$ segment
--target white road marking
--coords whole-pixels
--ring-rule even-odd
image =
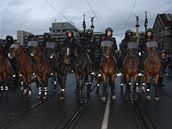
[[[101,129],[107,129],[108,127],[109,115],[110,111],[111,97],[111,89],[109,88],[108,94],[108,98],[106,104],[104,115],[102,124]]]

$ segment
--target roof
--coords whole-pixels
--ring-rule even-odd
[[[169,26],[172,25],[172,14],[158,14],[160,18],[164,24],[165,26]]]
[[[167,27],[171,27],[172,25],[172,14],[158,14],[155,21],[153,29],[155,26],[157,21],[159,21],[163,28],[164,29]]]

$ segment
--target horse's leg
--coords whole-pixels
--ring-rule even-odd
[[[123,75],[122,73],[121,78],[120,91],[121,96],[123,96],[123,91],[124,81],[125,77],[124,79],[124,73]]]
[[[3,94],[2,93],[4,89],[3,85],[2,76],[0,74],[0,98]]]
[[[27,78],[28,90],[29,90],[28,97],[31,97],[32,93],[31,85],[32,77],[32,72],[28,74]]]
[[[107,82],[107,78],[105,74],[103,73],[102,72],[102,76],[103,86],[103,94],[102,101],[105,102],[106,100],[106,94],[107,96],[106,90]]]
[[[42,83],[41,78],[38,74],[37,77],[36,76],[37,80],[38,93],[38,99],[40,99],[42,94]]]
[[[54,71],[53,78],[53,82],[55,91],[57,87],[57,77],[56,79],[57,76],[55,72]]]
[[[78,94],[79,92],[80,80],[80,74],[79,73],[75,73],[76,81],[76,85],[75,94]]]
[[[146,88],[147,100],[150,100],[151,99],[150,94],[150,77],[146,72],[145,74],[145,78],[146,84]]]
[[[155,100],[158,101],[159,100],[158,93],[158,86],[159,74],[157,74],[154,79],[154,83],[155,87],[154,85],[155,91]]]
[[[141,77],[142,85],[142,93],[145,93],[146,92],[145,88],[146,82],[146,74],[145,74]]]
[[[87,81],[88,83],[87,87],[87,91],[88,95],[90,94],[91,88],[92,77],[91,76],[93,75],[88,76],[90,75],[86,75]]]
[[[48,87],[47,89],[48,82],[48,78],[46,77],[47,78],[43,78],[45,79],[43,85],[44,89],[44,93],[43,98],[44,100],[47,99],[48,93]]]
[[[6,72],[4,75],[4,95],[7,96],[8,96],[9,83],[8,82],[8,74]]]
[[[64,100],[65,94],[65,86],[67,77],[67,73],[66,72],[62,74],[62,82],[60,95],[60,99],[61,101]]]
[[[97,78],[97,86],[96,93],[100,92],[99,91],[99,89],[101,81],[101,73],[98,73]]]
[[[80,86],[80,103],[83,103],[84,96],[83,91],[84,91],[84,87],[88,84],[86,82],[87,78],[86,80],[86,75],[83,75],[82,82]]]
[[[27,81],[26,76],[23,75],[22,78],[23,78],[23,82],[24,86],[23,95],[26,95],[27,93]]]
[[[130,79],[128,74],[126,74],[125,77],[125,82],[124,82],[126,85],[125,95],[125,99],[128,100],[129,99],[130,89],[130,84],[129,83]]]
[[[136,83],[138,82],[138,75],[136,73],[133,77],[133,91],[134,97],[133,95],[135,102],[137,100],[138,86]]]
[[[113,100],[114,100],[118,97],[116,97],[114,92],[115,88],[115,82],[114,84],[115,78],[115,74],[113,74],[110,79],[111,79],[111,83],[110,81],[111,85],[111,95]]]

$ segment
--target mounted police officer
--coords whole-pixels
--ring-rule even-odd
[[[10,62],[12,66],[13,71],[12,75],[14,76],[12,77],[15,77],[16,80],[13,82],[16,86],[18,83],[18,81],[17,81],[19,78],[18,72],[19,68],[19,65],[16,59],[17,58],[15,58],[9,59]],[[9,35],[7,35],[6,38],[6,42],[5,47],[7,55],[9,52],[9,48],[10,50],[11,45],[15,43],[13,37]]]
[[[145,60],[148,55],[148,51],[147,44],[149,42],[155,41],[153,34],[153,31],[150,29],[148,29],[145,34],[145,38],[143,42],[142,43],[141,45],[140,43],[140,50],[143,50],[141,51],[142,55],[142,59],[141,64],[142,62],[141,66],[142,72],[143,70],[143,65]],[[155,42],[156,43],[155,46],[154,46],[157,51],[158,51],[158,44]]]
[[[147,52],[149,48],[147,48],[147,46],[148,44],[146,43],[153,42],[155,43],[153,47],[154,47],[157,52],[159,52],[158,44],[157,43],[154,38],[153,33],[154,32],[150,29],[148,29],[145,34],[145,41],[141,44],[140,48],[141,46],[140,50],[141,49],[143,54],[142,59],[142,63],[141,61],[142,65],[142,71],[143,69],[143,65],[145,60],[148,55],[148,52]],[[160,75],[158,85],[160,86],[164,86],[163,83],[163,76],[164,72],[163,72],[165,68],[164,64],[165,65],[163,60],[164,60],[162,55],[161,60],[161,64]]]
[[[76,49],[78,49],[78,45],[77,41],[74,36],[74,34],[72,30],[67,30],[66,33],[66,38],[64,42],[63,47],[67,47],[67,48],[71,49],[71,59],[72,57],[71,61],[74,62],[74,58],[73,51]]]
[[[63,45],[66,47],[73,48],[75,49],[78,45],[77,46],[77,42],[74,36],[74,34],[72,30],[68,30],[67,32],[66,30],[66,38]]]
[[[110,27],[109,27],[105,29],[105,36],[104,41],[112,41],[113,42],[112,47],[114,51],[113,52],[115,52],[115,50],[119,49],[118,48],[116,42],[116,40],[113,36],[112,38],[113,34],[113,29]]]
[[[113,51],[113,55],[115,58],[116,54],[115,56],[115,50],[119,49],[118,48],[116,42],[116,40],[113,36],[112,38],[113,34],[113,29],[110,27],[109,27],[105,29],[105,39],[104,37],[103,41],[109,41],[113,43],[111,45],[113,46],[111,46],[113,50],[112,53]]]
[[[41,44],[42,50],[44,51],[46,47],[46,43],[51,41],[52,39],[51,40],[51,35],[48,33],[44,33],[43,35],[43,39],[44,39],[42,43]]]
[[[9,49],[14,42],[14,40],[12,36],[8,35],[6,37],[6,45],[5,43],[6,51],[7,55],[9,53]]]
[[[133,32],[131,30],[127,30],[125,33],[125,37],[124,38],[120,44],[119,46],[121,51],[122,60],[124,60],[127,55],[128,51],[127,48],[128,50],[127,45],[128,43],[132,41],[133,41]]]
[[[93,31],[90,29],[89,28],[86,32],[85,38],[83,44],[84,42],[83,46],[84,48],[87,52],[89,56],[92,63],[93,68],[95,71],[95,55],[94,57],[95,53],[95,48],[96,48],[95,44],[95,40],[93,36]]]
[[[121,69],[122,64],[126,56],[127,56],[128,50],[127,44],[130,42],[134,41],[133,35],[133,31],[129,30],[128,29],[125,33],[125,36],[121,43],[119,45],[121,53],[121,58],[122,58],[119,65],[121,67],[118,69]]]

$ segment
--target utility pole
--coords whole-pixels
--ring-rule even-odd
[[[139,45],[139,26],[140,28],[139,21],[139,16],[135,16],[136,18],[136,27],[135,25],[136,29],[136,34],[137,42]]]
[[[85,34],[86,26],[85,17],[86,15],[84,13],[83,18],[83,25],[82,23],[84,32],[83,38],[85,39]]]
[[[145,23],[144,21],[145,33],[147,30],[148,23],[147,16],[147,12],[145,12]]]

